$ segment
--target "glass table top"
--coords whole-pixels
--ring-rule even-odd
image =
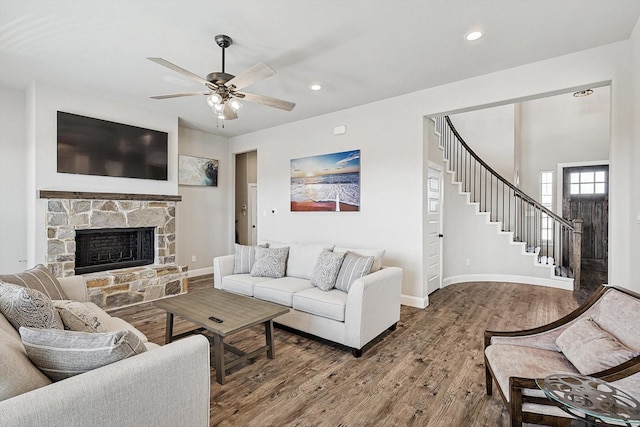
[[[583,418],[587,419],[591,418],[607,422],[621,422],[625,425],[638,425],[640,421],[640,403],[633,396],[609,383],[592,377],[570,374],[555,374],[542,379],[537,379],[536,382],[548,398],[559,404],[572,415],[579,417],[583,414]]]

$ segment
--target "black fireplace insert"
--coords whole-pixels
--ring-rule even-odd
[[[76,248],[75,275],[153,264],[154,260],[154,227],[141,227],[139,228],[114,228],[98,229],[76,230]]]

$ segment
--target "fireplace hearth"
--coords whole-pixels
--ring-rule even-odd
[[[139,227],[137,228],[115,228],[76,230],[76,239],[75,275],[153,264],[154,260],[154,227]]]

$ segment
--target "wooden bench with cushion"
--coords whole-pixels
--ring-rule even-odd
[[[491,396],[494,382],[509,413],[512,426],[520,426],[523,422],[555,426],[569,426],[572,420],[569,415],[551,402],[538,387],[535,380],[559,373],[579,374],[592,376],[614,384],[637,398],[640,396],[640,295],[621,288],[601,286],[584,304],[566,316],[550,324],[528,330],[508,332],[484,331],[485,349],[486,391]]]

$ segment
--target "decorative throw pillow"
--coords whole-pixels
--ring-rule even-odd
[[[317,260],[311,279],[311,284],[319,288],[324,291],[330,291],[334,286],[344,258],[344,253],[336,253],[325,248],[320,254]]]
[[[243,245],[235,244],[234,269],[233,274],[243,274],[250,273],[252,268],[255,261],[255,254],[256,246],[247,246]],[[263,245],[259,245],[258,247],[269,248],[269,243]]]
[[[54,300],[53,304],[60,316],[65,329],[67,330],[83,332],[107,332],[107,331],[93,311],[82,303],[68,300]]]
[[[255,261],[251,271],[250,276],[278,278],[284,277],[286,269],[286,264],[289,248],[290,247],[274,248],[265,248],[257,247],[256,250]]]
[[[335,252],[344,252],[342,253],[350,252],[356,255],[365,257],[372,256],[374,257],[374,262],[372,266],[371,272],[379,271],[382,267],[384,259],[385,251],[384,249],[352,249],[341,247],[336,246],[333,250]]]
[[[578,370],[582,375],[590,375],[619,365],[639,355],[637,351],[630,349],[616,339],[617,338],[604,330],[591,318],[583,318],[574,323],[562,332],[556,340],[556,344],[565,356]]]
[[[54,382],[98,368],[146,351],[146,347],[134,333],[128,330],[104,333],[90,333],[49,329],[38,329],[21,327],[19,331],[27,354],[32,363]]]
[[[36,290],[13,284],[0,281],[0,312],[6,317],[16,330],[23,326],[39,328],[48,328],[63,329],[63,324],[57,311],[52,304],[52,301],[44,294]]]
[[[47,268],[40,264],[39,264],[34,267],[21,273],[12,275],[4,275],[0,276],[0,281],[6,282],[37,290],[43,293],[53,300],[65,300],[69,299],[59,282]]]
[[[354,281],[370,273],[371,271],[374,260],[374,256],[362,257],[350,252],[346,252],[336,280],[335,288],[343,291],[348,292],[351,285]]]

